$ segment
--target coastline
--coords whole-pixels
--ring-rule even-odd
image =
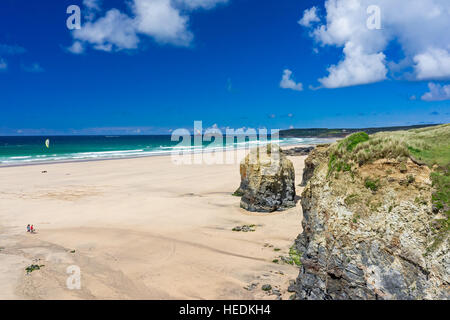
[[[152,156],[112,161],[82,161],[58,164],[50,167],[46,164],[39,164],[48,172],[42,175],[40,166],[4,167],[0,172],[4,183],[0,188],[0,218],[3,237],[0,261],[4,277],[0,277],[0,290],[4,299],[169,299],[277,299],[261,290],[262,284],[269,284],[280,290],[283,299],[288,299],[291,294],[286,291],[290,281],[298,275],[298,267],[273,261],[288,254],[294,240],[301,231],[302,210],[300,205],[288,210],[266,214],[249,213],[239,207],[240,198],[232,196],[240,181],[239,160],[232,164],[217,164],[175,165],[168,156]],[[81,271],[81,290],[66,289],[67,266],[79,266]],[[293,161],[296,172],[296,185],[300,184],[305,156],[288,157]],[[232,232],[235,226],[256,224],[256,232]],[[32,264],[45,265],[41,269],[26,275],[25,268]],[[25,226],[30,223],[35,225],[37,234],[26,234]],[[304,189],[297,186],[297,196]]]
[[[0,164],[0,171],[2,168],[17,167],[34,166],[38,165],[61,164],[68,163],[91,162],[104,161],[133,159],[151,157],[169,157],[178,152],[172,151],[162,153],[146,154],[135,156],[111,157],[105,157],[93,159],[86,158],[84,159],[51,160],[45,160],[37,162],[31,163],[24,163]],[[229,147],[227,148],[222,148],[219,151],[215,150],[202,149],[201,151],[185,151],[185,154],[212,153],[213,152],[234,152],[243,150],[247,150],[252,149],[247,147]],[[290,143],[279,146],[282,148],[288,149],[296,147],[306,147],[315,146],[316,144]],[[326,138],[326,143],[331,143],[335,141],[340,138]]]

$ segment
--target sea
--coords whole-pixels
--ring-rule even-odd
[[[142,135],[100,136],[95,136],[0,136],[0,166],[22,165],[42,163],[93,160],[127,158],[162,155],[169,155],[174,152],[196,152],[209,151],[220,148],[228,150],[238,148],[248,148],[271,141],[280,145],[313,145],[330,142],[330,139],[308,138],[287,138],[269,139],[261,141],[257,139],[252,140],[247,137],[244,142],[235,137],[221,141],[203,141],[195,145],[193,138],[182,144],[178,140],[172,141],[171,135]]]

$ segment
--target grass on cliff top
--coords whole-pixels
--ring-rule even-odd
[[[367,133],[363,132],[357,132],[344,139],[340,141],[338,146],[339,148],[343,148],[347,151],[352,151],[355,147],[357,145],[362,142],[368,141],[369,140],[369,136]]]
[[[394,159],[405,164],[408,157],[417,163],[426,165],[433,169],[431,177],[435,191],[432,201],[434,206],[443,212],[446,218],[440,220],[440,226],[436,231],[436,240],[432,247],[437,247],[448,234],[450,222],[450,124],[442,125],[405,131],[387,132],[380,132],[369,136],[363,132],[355,133],[336,143],[330,147],[330,156],[328,166],[328,177],[333,172],[348,171],[352,173],[359,166],[380,159]],[[366,187],[376,191],[371,184],[366,181]]]
[[[378,159],[396,159],[400,161],[405,161],[408,156],[414,161],[428,165],[430,167],[437,165],[441,168],[450,168],[450,124],[406,131],[388,132],[381,132],[370,136],[363,132],[355,133],[341,140],[332,146],[330,151],[330,170],[337,169],[336,165],[346,163],[350,165],[361,165],[372,162]]]

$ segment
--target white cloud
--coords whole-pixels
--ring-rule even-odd
[[[177,45],[189,45],[193,37],[192,33],[188,29],[188,17],[181,14],[179,10],[173,7],[170,0],[155,0],[151,1],[145,0],[134,0],[133,12],[134,12],[136,16],[135,20],[136,26],[136,31],[152,37],[158,42],[165,43],[169,43]]]
[[[97,13],[101,11],[101,0],[83,0],[83,6],[85,7],[84,11],[83,9],[84,17],[87,21],[91,21],[96,17]]]
[[[177,2],[184,5],[188,8],[193,9],[201,8],[206,9],[210,9],[221,3],[226,3],[229,1],[227,0],[176,0],[176,2]]]
[[[298,21],[299,24],[306,27],[310,27],[313,22],[319,22],[320,20],[318,16],[317,15],[317,8],[315,7],[313,7],[309,9],[305,9],[303,17]]]
[[[0,71],[4,71],[6,70],[8,66],[6,62],[3,58],[0,58]]]
[[[96,10],[99,11],[100,9],[100,5],[101,1],[99,0],[83,0],[83,5],[87,8],[92,10]]]
[[[84,52],[85,50],[85,49],[83,45],[80,41],[75,41],[71,46],[67,48],[68,51],[75,54],[80,54]]]
[[[368,54],[363,52],[361,47],[355,46],[352,42],[348,42],[344,49],[345,58],[337,66],[333,65],[328,68],[329,76],[319,79],[319,81],[325,88],[336,88],[371,83],[384,80],[386,78],[387,70],[385,66],[385,55],[382,53]]]
[[[136,34],[134,22],[129,16],[122,13],[116,9],[112,9],[108,11],[104,17],[100,18],[94,22],[88,22],[83,25],[81,29],[74,30],[73,35],[76,40],[92,44],[96,50],[101,50],[108,51],[126,49],[136,49],[139,39]]]
[[[439,84],[431,83],[428,84],[429,90],[429,92],[425,93],[421,98],[422,100],[427,101],[439,101],[450,100],[450,85],[447,85],[443,86]]]
[[[408,70],[414,70],[413,77],[418,80],[425,79],[450,78],[450,64],[449,60],[450,42],[450,13],[450,0],[396,0],[329,0],[325,1],[326,17],[318,26],[310,29],[310,35],[319,46],[335,46],[343,49],[344,59],[335,66],[328,68],[330,73],[327,77],[320,79],[323,85],[333,87],[362,84],[384,80],[388,66],[396,69],[390,71],[406,76]],[[367,22],[370,16],[367,12],[367,8],[372,5],[379,6],[381,14],[381,29],[371,29],[367,27]],[[399,46],[403,55],[400,62],[394,61],[386,56],[386,49],[392,43]],[[356,53],[350,53],[349,45],[360,51]]]
[[[418,79],[444,78],[450,76],[450,53],[446,50],[433,48],[429,48],[425,53],[419,54],[414,57],[416,75]]]
[[[291,70],[287,69],[286,68],[283,72],[282,79],[280,83],[280,87],[286,89],[291,89],[297,91],[301,91],[303,90],[303,86],[302,83],[297,83],[291,78],[292,72]]]
[[[132,15],[126,14],[116,9],[110,9],[101,17],[95,20],[91,17],[100,10],[99,0],[84,0],[84,4],[88,10],[88,19],[81,29],[73,31],[74,44],[67,50],[73,53],[80,53],[84,51],[85,44],[90,44],[95,50],[118,51],[126,49],[137,49],[140,41],[140,36],[147,36],[159,43],[186,46],[190,45],[193,35],[189,28],[189,12],[195,9],[210,9],[220,3],[224,3],[229,0],[134,0],[126,2]]]

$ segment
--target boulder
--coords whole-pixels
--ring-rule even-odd
[[[315,147],[291,147],[293,148],[284,149],[282,150],[283,154],[287,155],[288,156],[305,156],[309,154],[314,148]]]
[[[270,144],[266,147],[253,149],[245,158],[240,165],[241,182],[240,187],[236,190],[235,195],[242,196],[240,206],[248,211],[259,212],[271,212],[288,208],[295,206],[295,173],[293,164],[281,151],[278,146],[274,153]]]

